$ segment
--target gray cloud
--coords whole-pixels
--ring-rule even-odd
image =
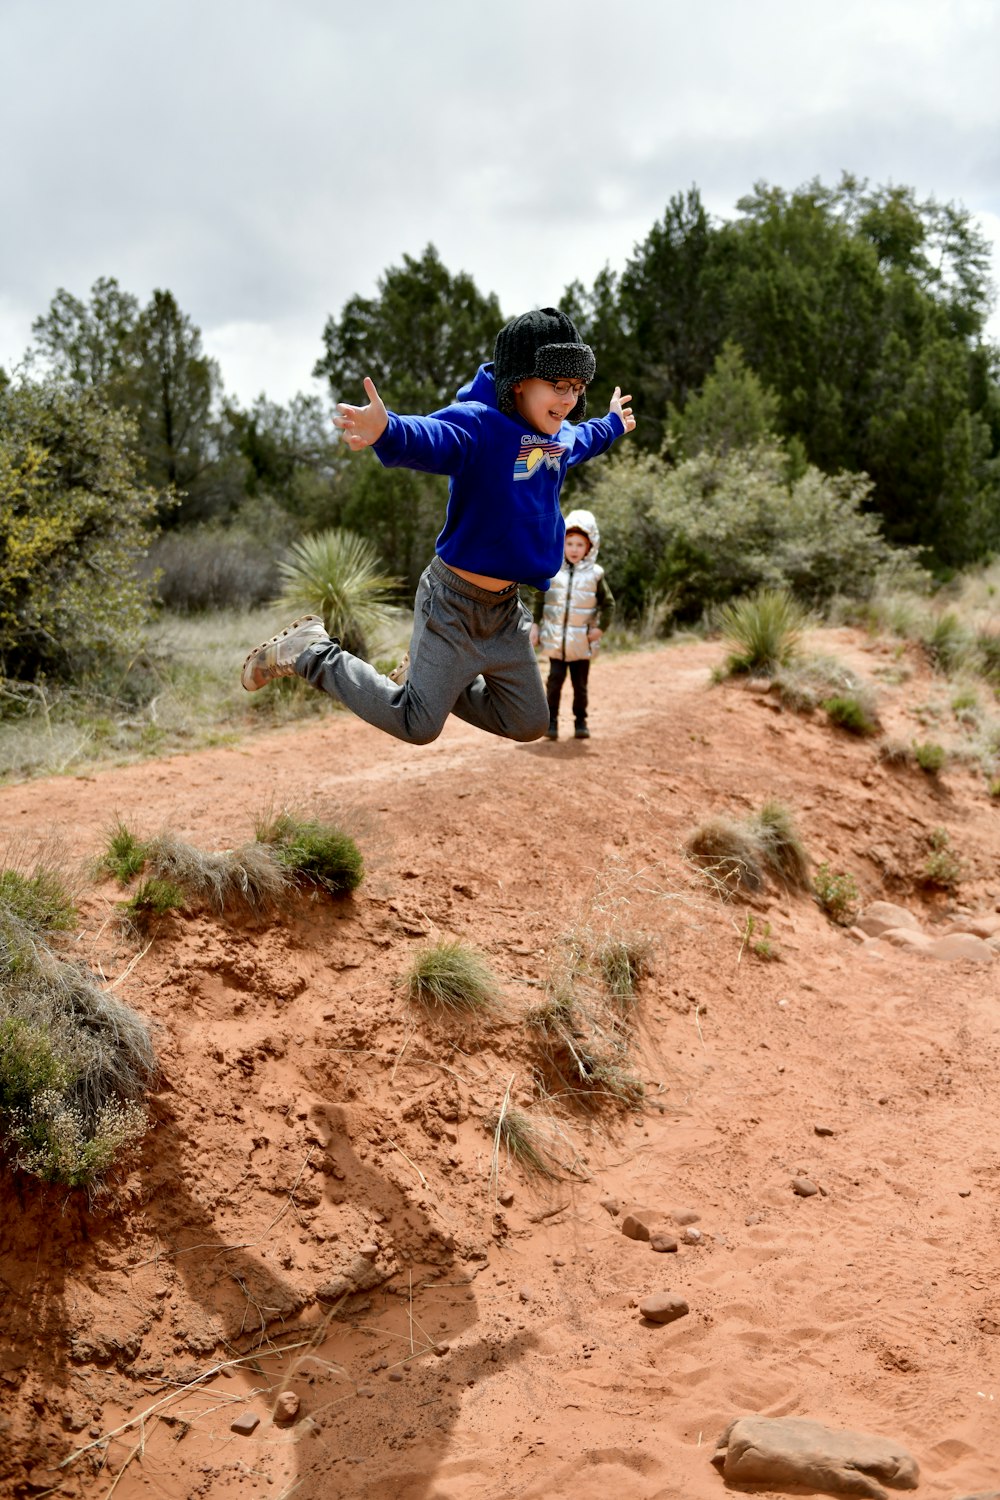
[[[170,286],[222,361],[224,376],[244,400],[263,387],[280,400],[307,386],[325,318],[355,292],[370,294],[381,271],[433,240],[450,268],[467,270],[511,312],[531,302],[552,300],[574,276],[588,281],[606,261],[619,267],[676,193],[697,182],[711,211],[725,215],[759,177],[791,189],[817,175],[833,183],[843,167],[877,182],[902,182],[1000,221],[999,105],[993,75],[1000,50],[1000,10],[987,0],[843,0],[804,7],[792,0],[717,0],[696,10],[678,0],[639,0],[621,13],[587,0],[551,20],[530,0],[509,0],[502,10],[478,12],[457,0],[383,0],[375,13],[333,9],[323,0],[97,0],[83,8],[62,0],[0,0],[0,47],[8,64],[0,111],[5,150],[0,175],[9,228],[0,239],[0,363],[11,364],[31,323],[61,285],[83,296],[98,275],[111,274],[144,299],[155,286]]]

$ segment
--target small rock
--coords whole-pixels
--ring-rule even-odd
[[[678,1251],[678,1241],[670,1232],[662,1228],[656,1228],[650,1232],[649,1242],[651,1250],[666,1253]]]
[[[664,1324],[674,1321],[688,1314],[689,1306],[686,1300],[675,1294],[667,1293],[650,1295],[639,1302],[639,1311],[644,1318],[655,1323]]]
[[[556,1255],[553,1259],[552,1263],[554,1267],[559,1268],[566,1266],[566,1261],[562,1258]]]
[[[695,1211],[689,1208],[680,1207],[674,1210],[671,1215],[672,1222],[676,1225],[681,1227],[694,1224],[700,1221],[700,1215]]]
[[[364,1386],[359,1386],[356,1390],[356,1396],[362,1398],[373,1399],[376,1393],[372,1387]]]
[[[688,1226],[682,1230],[682,1238],[685,1243],[693,1245],[701,1244],[703,1240],[703,1235],[700,1230],[692,1226]]]
[[[231,1431],[240,1435],[251,1435],[260,1424],[260,1417],[250,1411],[244,1411],[231,1422]]]
[[[366,1260],[374,1262],[378,1256],[378,1246],[373,1242],[366,1242],[358,1247],[358,1254]]]
[[[771,691],[772,683],[770,678],[766,677],[759,677],[749,676],[744,685],[747,692],[766,695]]]
[[[926,933],[910,928],[892,928],[882,931],[879,935],[879,941],[893,947],[919,953],[930,953],[933,947],[933,941]]]
[[[660,1221],[662,1216],[652,1210],[636,1206],[630,1209],[625,1215],[622,1221],[621,1233],[632,1240],[649,1241],[651,1228],[657,1225]]]
[[[810,1197],[819,1193],[819,1188],[808,1177],[797,1177],[792,1180],[792,1190],[799,1196],[804,1197]]]
[[[274,1420],[278,1423],[292,1423],[298,1415],[300,1408],[300,1398],[293,1390],[286,1390],[279,1393],[276,1399],[274,1413]]]
[[[439,1343],[434,1346],[434,1352],[437,1357],[444,1357],[450,1350],[450,1345],[447,1343]]]
[[[965,1187],[958,1190],[958,1196],[965,1198],[971,1196],[971,1187]]]
[[[501,1205],[505,1207],[509,1207],[513,1204],[515,1195],[512,1189],[508,1188],[498,1194],[498,1200]]]
[[[815,1123],[813,1128],[816,1135],[822,1137],[830,1137],[835,1134],[834,1129],[828,1125],[819,1123]]]
[[[393,1382],[397,1383],[402,1381],[404,1377],[401,1371],[397,1370],[393,1370],[389,1372],[388,1379]]]
[[[523,1303],[527,1303],[533,1300],[533,1294],[530,1288],[526,1286],[522,1286],[518,1291],[519,1300]]]
[[[600,1206],[606,1210],[612,1217],[616,1217],[621,1211],[621,1206],[619,1200],[610,1196],[606,1196],[599,1200]]]

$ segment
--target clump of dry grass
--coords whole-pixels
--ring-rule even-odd
[[[718,816],[706,820],[689,835],[684,846],[688,856],[723,896],[758,894],[764,890],[769,876],[788,890],[809,890],[809,859],[789,809],[776,799],[768,799],[759,810],[742,820]]]
[[[514,1162],[529,1174],[555,1180],[564,1174],[556,1153],[557,1143],[564,1134],[551,1118],[543,1123],[511,1102],[512,1076],[498,1109],[484,1118],[484,1127],[493,1138],[490,1179],[495,1191],[499,1181],[501,1152],[505,1154],[507,1162]]]
[[[236,849],[213,852],[202,851],[171,832],[164,832],[150,840],[146,846],[146,866],[151,876],[179,887],[191,898],[203,901],[221,913],[234,907],[258,911],[273,907],[288,887],[287,872],[270,848],[256,841],[247,842]]]
[[[624,1014],[632,1013],[638,1002],[638,988],[642,980],[652,971],[653,957],[653,945],[649,936],[643,933],[621,930],[608,933],[597,945],[593,957],[612,1001]]]
[[[406,976],[406,992],[410,1000],[428,1006],[459,1013],[483,1013],[495,1009],[498,1003],[499,981],[483,956],[468,945],[458,940],[441,940],[420,951],[414,959]]]
[[[16,1166],[47,1181],[94,1189],[110,1168],[146,1132],[146,1112],[140,1101],[158,1069],[149,1026],[142,1017],[105,989],[83,967],[61,960],[27,925],[8,912],[0,914],[0,1120],[7,1150]]]

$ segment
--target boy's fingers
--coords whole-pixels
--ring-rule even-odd
[[[363,380],[364,389],[372,404],[382,404],[378,392],[372,379],[366,376]]]

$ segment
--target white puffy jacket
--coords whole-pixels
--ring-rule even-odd
[[[595,623],[598,611],[598,588],[605,572],[596,561],[600,538],[598,526],[592,512],[574,509],[566,518],[566,528],[583,531],[590,541],[590,550],[582,561],[574,565],[565,562],[546,592],[538,643],[545,655],[570,661],[588,658],[596,653],[597,643],[591,643],[587,637],[588,628]]]

